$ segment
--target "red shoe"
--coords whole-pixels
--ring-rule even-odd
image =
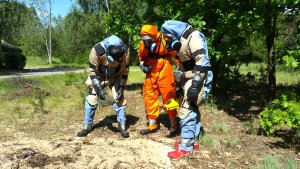
[[[179,159],[185,156],[187,156],[191,153],[189,151],[181,150],[180,149],[176,149],[175,151],[168,152],[168,157],[172,159]]]
[[[194,144],[193,147],[194,150],[198,150],[200,148],[200,144]],[[180,142],[178,141],[176,141],[175,144],[175,148],[178,149],[179,147]]]

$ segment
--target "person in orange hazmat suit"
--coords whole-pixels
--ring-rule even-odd
[[[172,67],[172,56],[176,56],[181,46],[181,43],[177,43],[169,44],[167,40],[162,33],[160,33],[154,25],[143,25],[140,32],[141,40],[139,45],[139,49],[138,54],[140,65],[141,70],[146,74],[145,81],[143,87],[143,91],[144,101],[146,109],[146,115],[148,122],[148,127],[140,131],[140,135],[145,135],[156,132],[159,128],[157,121],[160,113],[159,106],[159,95],[161,95],[163,103],[164,104],[169,100],[175,97],[176,84],[175,83]],[[164,110],[168,114],[170,122],[170,136],[176,134],[177,128],[177,124],[176,120],[177,110]]]

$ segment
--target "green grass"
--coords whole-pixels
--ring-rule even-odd
[[[200,138],[200,143],[206,147],[210,148],[214,148],[215,144],[215,138],[213,136],[206,134],[204,136]]]
[[[297,71],[292,71],[285,67],[280,65],[276,65],[276,84],[279,85],[293,85],[300,84],[300,74],[299,70]],[[240,73],[244,75],[247,75],[249,71],[253,77],[254,75],[256,80],[260,80],[262,77],[267,78],[267,73],[268,75],[267,68],[267,64],[265,63],[251,63],[247,65],[242,65],[239,70]]]
[[[22,131],[29,134],[33,137],[44,138],[44,137],[51,138],[62,135],[69,132],[70,126],[74,125],[74,121],[81,121],[77,124],[82,124],[83,101],[84,97],[82,95],[88,94],[84,82],[87,77],[85,73],[78,73],[76,74],[68,73],[63,75],[48,76],[25,78],[0,79],[1,89],[1,109],[0,116],[2,125],[3,125],[14,130]],[[22,83],[17,83],[17,81],[22,81]]]
[[[129,69],[131,70],[128,76],[128,83],[143,83],[143,82],[145,78],[145,73],[142,72],[139,67],[133,67]]]
[[[59,58],[53,57],[52,60],[52,64],[49,64],[47,56],[26,56],[27,59],[26,62],[25,68],[53,68],[51,67],[60,68],[86,68],[88,67],[88,63],[83,63],[79,64],[73,63],[62,63]]]
[[[290,157],[286,159],[286,157],[284,157],[285,161],[280,162],[278,158],[274,156],[268,155],[263,159],[262,164],[259,164],[255,166],[251,166],[250,169],[297,169],[297,162],[293,159]]]
[[[221,141],[226,147],[230,148],[234,148],[236,145],[238,141],[238,139],[237,138],[227,137],[221,140]]]
[[[1,125],[5,126],[9,128],[27,133],[33,137],[42,138],[54,138],[66,134],[70,134],[70,131],[75,131],[78,129],[78,125],[82,125],[83,114],[84,110],[84,99],[88,92],[85,82],[87,78],[87,73],[80,73],[70,72],[62,75],[55,75],[35,77],[0,79],[0,98],[1,109],[0,113]],[[128,84],[131,88],[126,93],[133,95],[140,94],[140,90],[145,77],[145,74],[137,67],[133,67],[134,71],[130,72],[129,77]],[[109,104],[112,100],[111,93],[109,92],[106,101],[99,103],[101,109],[99,109],[100,113],[96,113],[95,120],[100,119],[108,115],[115,115]],[[136,109],[136,105],[129,104],[127,108],[129,112]]]
[[[223,134],[227,134],[230,130],[230,129],[229,125],[223,122],[217,122],[213,121],[211,127],[214,131],[219,131]]]

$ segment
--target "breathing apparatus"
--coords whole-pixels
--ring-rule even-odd
[[[164,36],[166,43],[166,47],[168,50],[179,51],[182,45],[180,41],[178,41],[174,35],[170,34],[164,34]]]
[[[120,61],[121,60],[123,55],[125,54],[125,50],[123,45],[117,46],[111,45],[113,46],[109,46],[107,52],[107,57],[110,62]]]

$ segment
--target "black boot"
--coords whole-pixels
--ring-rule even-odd
[[[141,135],[146,135],[157,132],[158,130],[158,128],[152,130],[146,129],[142,129],[140,132]]]
[[[127,138],[129,137],[129,134],[126,130],[126,125],[125,121],[120,121],[122,122],[118,122],[118,128],[120,132],[122,137]]]
[[[170,134],[166,136],[169,138],[171,138],[176,136],[177,134],[178,136],[178,129],[176,128],[171,127],[169,133]]]
[[[84,128],[85,129],[83,129],[79,132],[77,133],[77,137],[84,137],[88,135],[92,130],[92,125],[94,124],[87,124],[89,125],[85,125]]]

